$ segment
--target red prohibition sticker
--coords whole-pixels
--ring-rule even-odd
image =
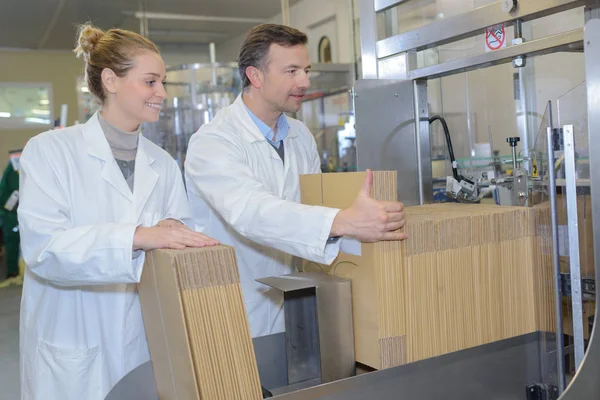
[[[501,24],[486,28],[485,37],[485,48],[486,52],[493,51],[506,47],[506,35],[505,28],[504,24]]]

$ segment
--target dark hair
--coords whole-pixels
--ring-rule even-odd
[[[238,59],[238,66],[243,90],[251,84],[246,74],[246,69],[250,66],[261,68],[265,66],[268,54],[271,44],[277,44],[286,47],[290,47],[298,45],[306,45],[308,41],[307,35],[296,29],[284,25],[272,24],[261,24],[253,28],[249,31],[241,48]]]
[[[111,29],[106,32],[87,23],[78,27],[78,38],[76,47],[74,51],[78,57],[83,57],[85,61],[85,74],[88,87],[91,93],[95,95],[102,103],[106,97],[101,77],[102,71],[106,68],[111,69],[117,76],[122,77],[134,66],[133,59],[140,51],[149,51],[160,54],[156,45],[144,37],[134,32],[118,29]]]

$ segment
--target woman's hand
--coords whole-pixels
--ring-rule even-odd
[[[137,227],[134,237],[133,249],[148,251],[156,249],[172,249],[181,250],[187,247],[202,247],[218,245],[218,241],[198,232],[193,231],[178,221],[171,220],[168,226],[160,223],[153,227]]]
[[[169,218],[159,221],[157,225],[155,226],[162,227],[178,227],[185,226],[183,223],[178,220]]]

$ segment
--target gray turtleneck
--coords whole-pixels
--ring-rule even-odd
[[[133,193],[134,180],[135,161],[137,150],[140,128],[133,132],[126,132],[112,125],[98,112],[98,120],[112,151],[114,157],[122,173]]]

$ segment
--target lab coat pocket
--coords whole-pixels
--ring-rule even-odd
[[[40,341],[37,350],[35,366],[36,370],[35,377],[35,391],[33,399],[38,400],[83,400],[102,400],[101,354],[99,346],[85,349],[72,349],[62,348]]]

